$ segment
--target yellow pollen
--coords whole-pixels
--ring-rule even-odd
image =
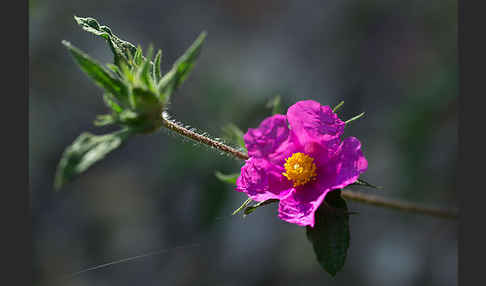
[[[286,172],[282,173],[285,177],[293,182],[293,186],[295,187],[303,185],[312,180],[316,178],[316,165],[312,162],[315,160],[311,157],[303,153],[297,152],[290,157],[284,160],[287,162],[284,165],[284,167]]]

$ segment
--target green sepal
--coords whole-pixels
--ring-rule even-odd
[[[111,134],[101,135],[96,135],[86,132],[77,137],[73,143],[65,149],[57,168],[54,183],[54,187],[57,191],[66,183],[72,180],[77,176],[87,170],[91,166],[105,157],[109,153],[120,146],[122,143],[131,133],[129,129],[124,129]]]
[[[314,227],[306,226],[306,232],[307,238],[312,244],[317,259],[322,268],[334,277],[337,272],[341,270],[345,262],[350,239],[349,224],[349,215],[345,200],[341,198],[341,190],[335,190],[327,194],[324,201],[315,213],[315,223]]]
[[[200,53],[204,40],[207,32],[203,31],[189,48],[185,52],[173,65],[170,71],[164,75],[158,83],[158,89],[161,95],[161,101],[165,103],[169,100],[173,92],[182,84],[189,74],[194,67],[195,62]]]

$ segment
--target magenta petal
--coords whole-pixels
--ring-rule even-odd
[[[288,137],[289,132],[287,120],[285,115],[277,114],[267,118],[260,124],[258,128],[249,128],[247,133],[244,136],[244,141],[250,157],[265,157],[276,150]]]
[[[335,178],[332,184],[332,189],[342,188],[355,182],[359,178],[360,174],[366,171],[368,165],[367,161],[363,155],[360,141],[354,137],[349,137],[343,140],[339,148],[334,155],[334,156],[330,161],[326,170],[326,176]]]
[[[236,191],[245,192],[252,200],[260,202],[270,199],[282,199],[287,195],[291,188],[291,183],[280,173],[284,172],[283,168],[274,165],[265,159],[257,158],[249,158],[241,169],[241,173],[236,182]]]
[[[292,136],[304,147],[308,141],[315,141],[321,143],[332,142],[334,146],[336,142],[343,133],[345,123],[341,120],[338,117],[329,106],[323,106],[318,102],[311,100],[304,101],[300,101],[290,107],[287,112],[287,117],[291,130]]]
[[[313,227],[315,223],[315,213],[321,204],[325,197],[325,195],[331,190],[322,185],[318,180],[316,182],[299,187],[293,189],[288,196],[280,201],[279,206],[279,217],[285,221],[303,226],[309,226]]]

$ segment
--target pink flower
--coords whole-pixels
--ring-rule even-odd
[[[289,108],[286,115],[277,114],[267,118],[255,129],[250,128],[244,136],[244,140],[250,157],[242,168],[241,173],[236,183],[236,190],[247,194],[251,199],[259,202],[271,199],[279,199],[279,216],[282,220],[304,226],[314,226],[314,214],[329,191],[342,188],[355,182],[358,178],[367,168],[367,161],[362,153],[360,141],[354,137],[349,137],[341,141],[341,137],[345,124],[332,110],[329,106],[322,106],[317,101],[307,100],[298,102]]]

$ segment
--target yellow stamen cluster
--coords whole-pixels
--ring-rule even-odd
[[[311,180],[315,179],[316,175],[316,165],[312,162],[315,160],[311,157],[303,153],[297,152],[290,157],[284,160],[287,162],[284,165],[284,167],[286,172],[282,173],[286,178],[294,182],[293,186],[295,187],[300,186],[305,184]]]

